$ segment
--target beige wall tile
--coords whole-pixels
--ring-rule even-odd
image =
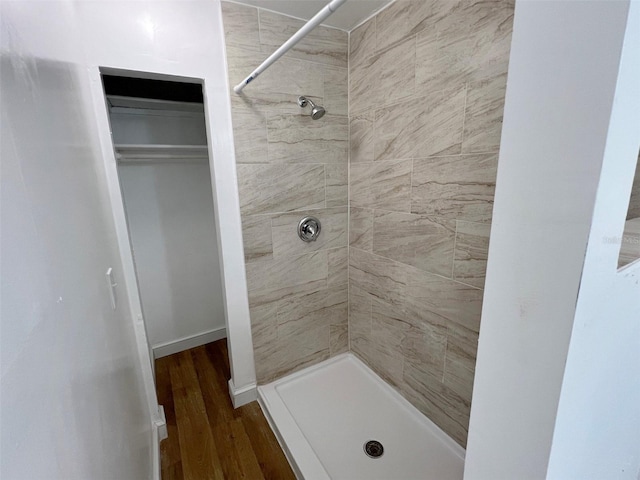
[[[427,2],[423,0],[397,0],[388,7],[380,12],[376,17],[376,29],[377,27],[376,43],[377,49],[383,49],[428,27],[432,28],[437,21],[437,14],[444,15],[444,8],[450,4],[456,3],[452,0],[448,0],[444,2]]]
[[[347,206],[327,209],[309,210],[301,212],[282,214],[272,216],[273,235],[273,254],[276,258],[307,253],[315,251],[347,246],[347,226],[348,219]],[[316,241],[310,242],[304,242],[298,237],[297,229],[299,221],[308,214],[317,218],[321,223],[321,231]]]
[[[349,348],[348,325],[330,325],[330,355],[333,356],[343,353],[347,352]]]
[[[349,294],[348,298],[349,310],[349,324],[350,334],[355,335],[359,335],[370,336],[371,332],[372,298],[370,294],[361,288],[357,286],[356,282],[349,282]]]
[[[499,151],[506,87],[506,74],[482,81],[468,83],[462,151],[463,153],[486,152],[495,152]]]
[[[347,35],[332,29],[319,28],[247,88],[244,95],[232,98],[251,311],[258,378],[261,384],[350,348],[463,446],[466,438],[482,299],[486,249],[492,206],[514,1],[449,0],[445,2],[398,0],[352,33],[347,47]],[[240,81],[303,23],[267,12],[246,7],[223,5],[232,85]],[[311,209],[330,213],[331,220],[324,221],[326,240],[309,248],[318,251],[293,257],[290,252],[306,252],[304,245],[289,230],[298,217]],[[319,122],[311,122],[294,101],[303,93],[327,108],[328,114]],[[350,249],[347,245],[346,208],[350,199]],[[273,238],[258,234],[274,218]],[[346,56],[349,49],[350,59],[348,81]],[[351,106],[347,113],[347,92]],[[257,52],[256,34],[261,42]]]
[[[404,361],[420,368],[421,370],[428,371],[435,377],[440,377],[444,374],[445,360],[445,356],[447,341],[447,330],[444,326],[430,323],[413,318],[409,321],[410,327],[406,334],[401,346],[401,351],[404,357]]]
[[[467,401],[471,403],[478,339],[477,333],[456,325],[450,325],[448,331],[445,369],[443,381],[446,386],[454,391]]]
[[[473,48],[469,57],[469,63],[472,67],[469,77],[469,81],[480,81],[506,74],[508,68],[512,31],[515,0],[485,1],[474,0],[462,2],[463,8],[460,13],[462,27],[472,32]]]
[[[273,102],[283,103],[283,100],[273,95],[278,93],[289,95],[286,106],[293,114],[302,111],[297,104],[297,97],[302,94],[320,102],[324,95],[324,73],[325,67],[322,65],[297,59],[287,54],[262,73],[258,79],[247,86],[241,95],[231,93],[232,99],[258,99],[267,104]],[[266,59],[266,54],[243,48],[227,46],[227,56],[230,82],[232,87],[242,80]]]
[[[403,392],[410,401],[441,428],[462,445],[466,444],[470,410],[470,403],[454,391],[447,387],[436,377],[426,370],[407,362],[404,367],[403,378]]]
[[[461,282],[481,288],[484,288],[484,284],[488,254],[490,231],[490,225],[485,223],[475,223],[463,221],[457,221],[455,250],[454,261],[454,278]]]
[[[372,305],[371,296],[365,291],[359,288],[355,282],[350,281],[349,286],[349,297],[348,301],[349,307],[348,317],[349,333],[349,349],[369,364],[370,354],[369,342],[371,337],[371,327]]]
[[[474,379],[474,370],[469,368],[463,363],[447,358],[445,366],[445,371],[443,383],[445,387],[451,390],[468,402],[471,403]]]
[[[348,72],[347,68],[333,67],[326,67],[324,70],[324,100],[323,104],[328,114],[337,115],[348,115]]]
[[[402,350],[402,345],[411,326],[402,318],[397,309],[374,297],[372,305],[371,326],[371,335],[368,354],[371,367],[383,378],[392,385],[399,386],[402,382],[404,358]]]
[[[404,318],[411,323],[424,322],[438,326],[446,326],[450,323],[456,324],[477,332],[479,328],[482,302],[482,290],[436,275],[431,274],[401,263],[356,249],[350,249],[350,267],[349,274],[351,283],[367,293],[401,309]]]
[[[411,172],[412,164],[410,160],[395,161],[352,164],[350,168],[350,206],[360,208],[373,208],[394,211],[410,212]]]
[[[328,284],[327,291],[328,298],[327,301],[331,307],[329,311],[328,318],[329,324],[333,326],[348,326],[348,285],[343,283],[334,285]]]
[[[473,33],[464,22],[464,17],[456,14],[454,18],[448,17],[446,22],[442,21],[432,27],[420,31],[417,35],[416,58],[416,83],[421,91],[434,92],[454,86],[463,87],[474,68],[472,53],[475,39]]]
[[[354,354],[363,361],[366,365],[370,366],[372,365],[370,350],[371,352],[370,342],[371,334],[360,334],[352,332],[350,328],[349,338],[350,352]]]
[[[330,287],[344,285],[345,289],[348,282],[348,249],[346,246],[342,248],[337,248],[327,251],[328,270],[327,283]]]
[[[360,64],[367,58],[374,54],[376,50],[376,17],[374,16],[366,22],[350,32],[349,39],[349,67],[351,69]]]
[[[467,434],[477,339],[481,311],[486,251],[493,201],[504,95],[513,17],[513,0],[449,0],[435,3],[421,0],[397,0],[364,25],[350,33],[350,167],[349,174],[350,206],[349,329],[350,349],[392,383],[408,399],[464,447]],[[406,184],[411,190],[408,210],[406,199]],[[397,377],[402,362],[402,378]]]
[[[372,111],[368,111],[357,116],[350,116],[350,163],[365,162],[374,162],[374,137],[373,124],[374,116]]]
[[[437,157],[415,159],[413,164],[411,212],[477,222],[486,222],[491,220],[497,165],[497,154],[483,154],[481,155],[472,155]]]
[[[341,163],[339,164],[325,164],[326,201],[326,206],[329,207],[348,206],[348,163]]]
[[[415,90],[415,50],[416,44],[414,36],[385,50],[375,54],[365,59],[350,70],[349,83],[349,92],[350,112],[354,113],[366,110],[375,106],[384,105],[401,99],[413,94]]]
[[[334,29],[319,27],[245,89],[241,95],[231,94],[238,177],[247,263],[246,268],[258,382],[263,383],[322,360],[348,347],[347,232],[349,128],[347,113],[347,34]],[[223,20],[225,24],[230,83],[234,85],[242,80],[302,24],[298,20],[249,7],[223,3]],[[324,224],[319,242],[306,244],[299,240],[295,228],[300,218],[307,213],[316,213]],[[297,104],[298,95],[305,95],[329,111],[323,119],[314,122]],[[310,299],[313,308],[306,310],[299,307]]]
[[[479,289],[408,266],[403,266],[405,284],[402,291],[403,295],[402,307],[408,318],[429,322],[434,325],[442,325],[457,324],[476,332],[479,330],[482,305],[483,291]]]
[[[458,2],[438,2],[437,7],[443,10],[433,18],[437,20],[428,28],[421,30],[418,34],[416,61],[416,84],[432,91],[436,91],[452,84],[461,85],[468,81],[480,81],[506,73],[508,63],[513,15],[513,1],[487,1],[465,0]]]
[[[255,305],[260,305],[290,298],[297,295],[309,293],[327,288],[327,284],[326,277],[318,280],[313,280],[292,285],[279,285],[277,284],[271,285],[271,288],[262,288],[249,291],[249,300],[251,308]],[[248,265],[246,270],[249,271]]]
[[[321,251],[297,256],[288,256],[269,261],[250,263],[246,265],[248,290],[253,293],[275,290],[279,288],[302,286],[321,280],[326,281],[328,269],[327,264],[327,251]]]
[[[455,221],[443,218],[395,212],[375,211],[373,229],[373,253],[434,273],[449,277],[453,276],[452,271],[455,235]]]
[[[625,227],[622,236],[618,259],[618,269],[633,262],[640,258],[640,220],[636,218],[625,222]]]
[[[275,262],[264,262],[272,264],[270,270],[276,268],[285,276],[287,270],[291,272],[301,265],[310,265],[314,270],[307,277],[303,274],[286,282],[279,281],[276,275],[272,284],[294,283],[285,287],[276,287],[263,283],[250,294],[250,303],[254,349],[258,382],[264,383],[291,372],[325,359],[329,357],[330,322],[339,323],[340,314],[346,319],[346,298],[340,298],[328,292],[325,279],[311,281],[314,272],[326,275],[326,254],[319,263],[314,263],[319,257],[308,259],[296,257],[284,268]],[[248,264],[248,275],[258,273],[263,278],[265,274],[251,270]],[[306,309],[295,307],[307,301]]]
[[[349,243],[351,247],[358,248],[367,251],[372,251],[373,245],[373,209],[350,208],[349,231]]]
[[[254,115],[264,121],[266,130],[266,124],[267,118],[276,115],[301,115],[305,112],[297,105],[297,99],[299,93],[292,93],[270,92],[260,88],[255,88],[249,92],[245,91],[240,95],[233,94],[231,98],[232,112],[237,108],[248,110]],[[322,96],[311,95],[306,97],[321,105],[322,102]]]
[[[348,153],[348,117],[326,114],[321,120],[313,120],[307,115],[296,114],[298,115],[276,115],[267,119],[268,148],[269,163],[347,163]]]
[[[355,286],[369,294],[382,300],[389,304],[402,308],[404,304],[404,295],[406,288],[406,266],[392,260],[353,248],[349,252],[349,276],[350,284]]]
[[[457,87],[452,89],[442,90],[423,97],[406,100],[391,106],[377,109],[374,124],[375,131],[374,148],[375,160],[384,160],[436,155],[460,153],[462,137],[465,95],[465,89]]]
[[[329,346],[330,326],[322,326],[305,331],[293,338],[289,337],[279,338],[274,342],[270,342],[254,347],[257,382],[260,384],[268,383],[280,377],[327,359],[330,355]]]
[[[273,259],[272,229],[270,216],[253,216],[245,215],[242,219],[243,237],[245,260],[247,263],[256,261]]]
[[[260,43],[258,17],[258,8],[222,1],[221,4],[225,34],[225,41],[227,46],[232,46],[245,48],[250,50],[261,51]]]
[[[252,338],[254,347],[266,344],[277,340],[277,302],[271,302],[262,304],[250,306],[251,312],[251,322]]]
[[[347,68],[348,40],[348,34],[341,30],[319,26],[312,31],[289,51],[293,57],[319,63]],[[261,46],[264,53],[270,54],[278,48],[302,27],[305,22],[300,20],[269,12],[261,9],[259,13]]]
[[[635,172],[634,177],[627,215],[626,219],[629,220],[640,217],[640,153],[639,151],[638,158]]]
[[[257,115],[249,109],[245,108],[236,108],[232,110],[232,116],[236,161],[238,164],[245,163],[268,163],[268,152],[266,120],[261,115]]]
[[[325,176],[324,165],[307,165],[301,164],[279,165],[237,165],[240,203],[242,215],[284,212],[307,209],[321,208],[325,207]]]
[[[330,325],[329,319],[331,315],[330,311],[334,306],[329,301],[329,297],[327,289],[323,289],[315,292],[293,296],[287,299],[278,302],[278,314],[277,319],[278,333],[278,337],[283,340],[288,337],[295,342],[295,338],[310,329],[322,327]]]

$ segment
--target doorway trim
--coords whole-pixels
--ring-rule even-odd
[[[111,135],[108,110],[101,78],[102,74],[130,76],[201,84],[203,90],[207,143],[213,195],[212,200],[215,216],[222,283],[231,379],[229,383],[229,392],[235,408],[257,399],[257,391],[245,266],[242,232],[230,104],[226,74],[226,64],[219,77],[215,79],[216,86],[208,85],[203,79],[141,71],[134,71],[116,66],[92,66],[89,72],[92,96],[114,223],[121,256],[125,287],[128,295],[147,399],[153,422],[164,422],[162,411],[157,402],[153,366],[153,352],[148,341],[131,248],[124,206],[118,176],[116,159]],[[220,83],[224,84],[227,88],[222,89]]]

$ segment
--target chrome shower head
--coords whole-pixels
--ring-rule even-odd
[[[323,106],[315,106],[312,108],[311,117],[314,121],[315,120],[322,118],[325,114],[326,112]]]
[[[298,99],[298,105],[303,108],[310,104],[312,109],[310,115],[313,120],[316,120],[321,118],[325,115],[326,111],[325,111],[324,107],[316,105],[313,101],[309,99],[304,96],[300,96]]]

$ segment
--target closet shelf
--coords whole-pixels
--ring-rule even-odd
[[[208,150],[207,145],[160,145],[138,144],[116,144],[115,147],[118,163],[208,163]]]

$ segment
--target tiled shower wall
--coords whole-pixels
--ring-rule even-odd
[[[466,441],[487,254],[513,12],[511,0],[481,1],[467,0],[423,1],[398,0],[350,34],[349,48],[346,33],[321,26],[247,88],[242,96],[231,94],[252,327],[258,382],[264,383],[350,348],[463,446]],[[303,24],[299,21],[256,8],[223,2],[230,84],[235,85]],[[304,245],[294,233],[298,220],[309,213],[320,218],[324,230],[318,242]],[[314,122],[294,103],[298,95],[306,95],[327,108],[327,116]],[[347,183],[347,159],[350,155],[350,179]],[[348,187],[350,191],[349,226],[347,213]]]
[[[510,0],[398,0],[351,33],[349,59],[350,171],[349,329],[351,349],[461,445],[466,444],[493,200],[514,5]]]
[[[628,220],[638,218],[640,217],[640,153],[639,151],[636,167],[632,188],[631,196],[629,204],[628,211],[626,219]]]
[[[348,349],[347,315],[348,215],[348,123],[347,80],[348,34],[332,28],[319,27],[245,89],[242,96],[231,93],[235,143],[254,350],[258,382],[264,383]],[[230,83],[234,85],[240,82],[270,54],[302,26],[303,22],[256,8],[222,2]],[[317,242],[306,244],[299,240],[296,231],[298,221],[305,215],[315,215],[322,222],[322,233]],[[327,109],[324,119],[313,121],[295,102],[299,95],[306,95]]]

